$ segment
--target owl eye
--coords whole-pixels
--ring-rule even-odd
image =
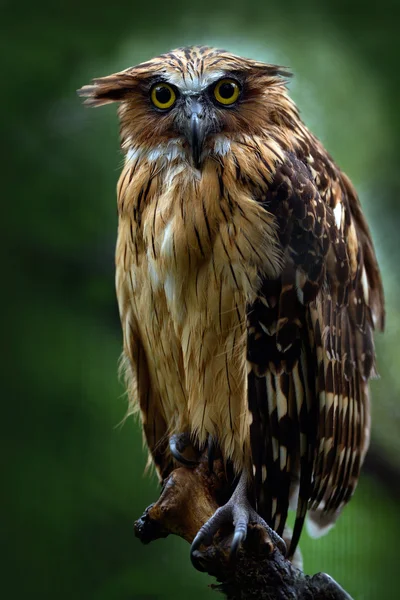
[[[153,86],[151,90],[151,100],[155,107],[165,110],[171,108],[175,104],[176,100],[176,94],[173,88],[169,85],[165,83],[158,83]]]
[[[235,80],[231,79],[221,79],[216,85],[213,90],[214,96],[218,103],[226,106],[231,105],[236,102],[240,94],[241,90],[239,84]]]

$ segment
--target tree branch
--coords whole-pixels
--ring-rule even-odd
[[[320,573],[312,577],[305,575],[288,561],[272,542],[264,529],[258,525],[250,525],[246,541],[233,561],[229,558],[229,553],[232,531],[221,529],[214,538],[212,545],[195,555],[195,567],[215,577],[219,583],[213,587],[223,592],[229,600],[287,600],[291,599],[336,600],[351,600],[350,596],[328,575]],[[214,462],[214,474],[209,473],[206,456],[202,458],[198,466],[192,469],[181,467],[175,469],[165,481],[159,500],[147,508],[143,515],[135,524],[135,534],[145,544],[174,533],[191,543],[200,528],[214,513],[220,504],[226,490],[226,482],[223,466],[220,460]]]

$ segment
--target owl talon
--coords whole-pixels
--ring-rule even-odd
[[[170,437],[169,444],[171,453],[174,459],[181,464],[188,467],[193,467],[198,465],[198,461],[188,459],[182,454],[187,447],[191,446],[190,436],[186,433],[180,434],[175,434]]]
[[[247,535],[247,524],[244,529],[240,528],[239,530],[235,526],[235,530],[230,548],[229,556],[232,559],[236,557],[239,547],[245,540]]]
[[[245,540],[247,536],[247,531],[249,523],[256,523],[264,528],[274,545],[285,555],[286,553],[286,544],[267,524],[258,514],[249,503],[247,496],[247,473],[243,471],[236,488],[229,501],[223,506],[218,508],[214,514],[201,528],[194,539],[191,548],[191,556],[192,564],[199,569],[199,564],[198,560],[200,555],[199,549],[201,545],[208,546],[211,544],[214,536],[223,525],[231,523],[234,527],[234,531],[229,554],[231,559],[234,559],[240,546]]]
[[[199,551],[200,545],[209,546],[212,542],[214,535],[223,523],[224,519],[220,511],[225,508],[225,506],[219,508],[209,520],[200,528],[191,545],[190,554],[191,561],[194,567],[198,570],[204,570],[199,568],[199,560],[203,554]]]

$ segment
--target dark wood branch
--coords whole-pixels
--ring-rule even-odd
[[[219,582],[213,587],[224,593],[229,600],[284,600],[295,599],[334,600],[351,600],[350,596],[328,575],[320,573],[312,577],[305,575],[288,561],[272,542],[263,528],[257,525],[250,525],[247,538],[234,560],[230,559],[229,553],[232,531],[220,530],[214,538],[212,545],[196,555],[196,568],[207,572]],[[218,500],[223,496],[226,483],[221,461],[214,462],[214,474],[209,473],[207,461],[204,457],[196,468],[180,467],[173,471],[166,480],[159,500],[147,508],[142,516],[135,524],[135,534],[145,544],[160,538],[174,533],[191,543],[199,529],[214,513],[220,504]]]

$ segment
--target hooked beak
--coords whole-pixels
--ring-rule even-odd
[[[198,100],[191,100],[189,107],[189,131],[188,140],[191,147],[194,166],[198,169],[201,165],[201,157],[204,141],[207,133],[205,121],[204,107],[202,105]]]
[[[195,113],[191,115],[190,132],[191,130],[190,142],[192,150],[193,161],[196,168],[200,168],[200,160],[203,142],[204,138],[201,133],[201,123],[198,114]]]

